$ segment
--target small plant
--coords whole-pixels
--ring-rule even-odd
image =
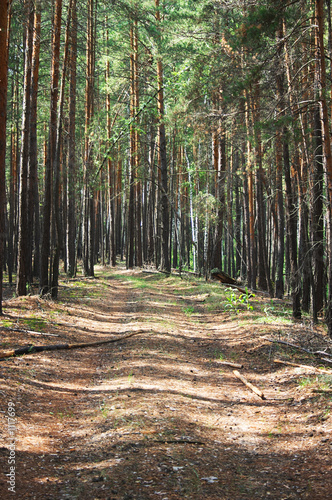
[[[103,417],[106,418],[107,418],[109,412],[109,408],[106,405],[104,401],[103,400],[100,406],[100,409]]]
[[[245,305],[247,310],[252,312],[253,308],[253,307],[250,303],[250,299],[254,297],[255,297],[255,295],[249,292],[246,286],[245,291],[245,292],[238,296],[236,294],[232,289],[226,291],[226,301],[224,304],[224,308],[230,310],[234,312],[239,313],[239,309],[238,306],[241,305]]]
[[[183,312],[188,316],[189,316],[195,313],[195,309],[194,306],[189,306],[185,308],[184,307]]]
[[[250,304],[250,299],[255,297],[255,295],[249,292],[246,286],[245,289],[245,293],[241,294],[238,299],[238,302],[241,304],[245,304],[248,311],[251,310],[253,310],[253,306],[251,305]]]

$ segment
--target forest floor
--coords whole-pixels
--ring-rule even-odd
[[[92,342],[136,332],[135,336],[113,343],[91,348],[45,352],[0,360],[1,431],[0,442],[0,495],[1,499],[70,499],[173,500],[182,498],[207,500],[284,499],[332,499],[332,368],[325,367],[331,374],[273,362],[275,358],[310,366],[319,366],[315,357],[305,352],[267,339],[284,340],[311,350],[332,350],[332,345],[322,325],[313,328],[308,320],[292,322],[287,301],[272,300],[261,294],[249,298],[220,285],[189,277],[166,276],[139,270],[129,271],[120,266],[114,269],[96,268],[96,279],[62,279],[58,300],[42,299],[36,295],[6,300],[1,321],[1,349],[15,348],[28,344],[41,345],[50,344]],[[234,367],[224,365],[225,360],[243,365],[238,371],[264,394],[265,400],[255,394],[234,375]],[[11,478],[16,492],[9,491]]]

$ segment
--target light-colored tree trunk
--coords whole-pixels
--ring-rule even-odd
[[[28,212],[28,166],[29,160],[30,130],[31,74],[33,36],[33,26],[34,12],[32,0],[26,0],[25,5],[25,10],[27,21],[25,36],[24,84],[22,111],[22,131],[21,135],[20,168],[19,196],[18,237],[18,261],[16,289],[17,296],[26,295],[28,279],[31,275],[30,269],[32,264],[29,262],[28,223],[29,225]]]

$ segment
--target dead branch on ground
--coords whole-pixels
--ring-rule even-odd
[[[0,351],[0,359],[20,356],[26,354],[32,354],[40,352],[59,350],[65,350],[82,348],[91,347],[95,347],[106,344],[116,342],[127,339],[135,335],[148,332],[144,330],[139,330],[128,334],[119,336],[115,338],[108,339],[95,342],[84,343],[70,344],[57,344],[53,345],[37,346],[31,345],[23,346],[17,349]]]
[[[255,386],[248,381],[247,380],[244,376],[240,374],[237,370],[233,370],[233,374],[239,379],[243,382],[244,386],[245,385],[250,389],[257,395],[262,399],[264,400],[266,399],[263,393]]]
[[[229,366],[235,368],[241,368],[239,369],[243,368],[243,365],[241,364],[225,361],[222,361],[218,360],[217,362],[222,365]]]
[[[320,368],[307,365],[300,364],[296,363],[289,362],[277,359],[272,360],[276,363],[288,365],[301,368],[313,370],[319,373],[325,373],[331,375],[332,375],[332,371],[327,370]]]

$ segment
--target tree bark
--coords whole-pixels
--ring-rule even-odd
[[[59,68],[60,46],[61,21],[62,9],[62,0],[55,0],[53,29],[52,44],[51,84],[50,119],[46,161],[45,162],[45,186],[43,212],[43,227],[41,249],[40,289],[42,295],[48,293],[51,285],[49,278],[49,265],[51,245],[51,236],[53,196],[52,188],[53,184],[53,167],[56,144],[57,122],[57,109],[59,89]]]
[[[30,214],[28,214],[28,166],[29,160],[30,130],[31,74],[33,36],[33,25],[34,13],[32,0],[26,0],[25,9],[27,19],[27,23],[25,35],[25,50],[24,73],[24,89],[22,111],[22,131],[21,135],[20,168],[18,229],[19,233],[18,238],[18,261],[16,289],[17,296],[26,295],[27,291],[28,276],[31,276],[31,262],[29,262],[29,238],[28,231]]]
[[[77,55],[77,11],[76,0],[72,0],[72,19],[70,34],[69,59],[69,112],[68,135],[68,154],[67,177],[67,198],[66,249],[67,271],[68,276],[73,276],[76,274],[75,263],[75,237],[76,233],[75,212],[75,193],[76,161],[76,140],[75,136],[76,130],[76,77]]]
[[[6,128],[7,106],[8,63],[8,42],[7,38],[8,24],[8,1],[6,0],[0,2],[0,314],[2,314],[3,277],[4,259],[4,254],[6,235],[5,220],[6,200],[5,177],[6,142]]]
[[[328,110],[325,96],[326,86],[326,73],[325,60],[324,37],[324,21],[323,0],[316,0],[317,39],[317,57],[319,77],[319,93],[320,115],[322,124],[324,160],[326,179],[328,201],[327,208],[328,232],[328,244],[329,250],[328,259],[329,263],[328,288],[328,297],[326,311],[326,319],[329,335],[332,339],[332,161],[330,137],[330,128]]]
[[[158,102],[158,109],[159,121],[158,125],[159,135],[159,155],[160,177],[160,191],[161,231],[161,248],[160,269],[166,272],[170,272],[171,270],[169,251],[169,213],[168,190],[168,172],[167,163],[166,140],[166,135],[164,119],[164,100],[163,77],[163,64],[161,58],[158,56],[157,65],[157,80],[158,92],[157,96]],[[159,7],[159,0],[155,0],[156,12],[156,19],[160,30],[160,23],[161,19]],[[159,35],[159,42],[161,39],[161,35]]]

